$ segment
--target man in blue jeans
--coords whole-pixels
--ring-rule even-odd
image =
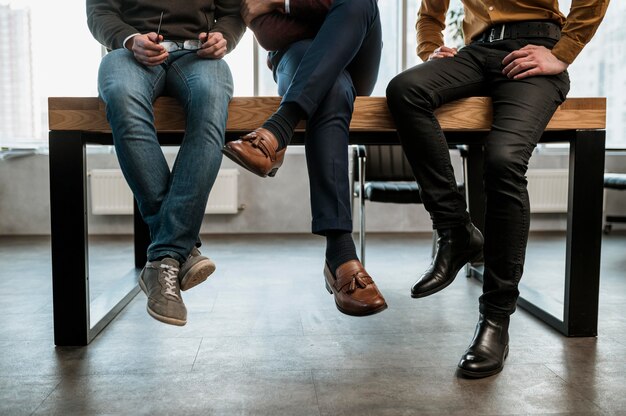
[[[411,297],[420,298],[434,294],[450,285],[463,265],[484,255],[484,275],[483,294],[480,299],[480,314],[474,337],[458,365],[460,374],[476,378],[490,376],[502,370],[509,348],[509,317],[515,311],[524,264],[530,217],[526,177],[530,157],[552,115],[569,92],[569,79],[566,69],[594,34],[606,11],[609,0],[573,0],[567,17],[560,11],[557,0],[495,0],[488,2],[477,0],[463,0],[465,15],[463,26],[467,45],[458,51],[443,44],[443,30],[449,1],[422,0],[416,27],[418,32],[418,54],[425,62],[402,73],[392,80],[387,89],[388,106],[394,118],[403,148],[421,190],[422,201],[429,212],[438,235],[437,251],[432,264],[411,288]],[[484,238],[471,223],[464,196],[458,191],[445,138],[434,113],[437,107],[456,99],[476,95],[492,97],[493,122],[484,144],[484,182],[486,201]]]
[[[175,325],[185,325],[188,316],[180,292],[203,282],[215,268],[214,264],[199,252],[199,232],[209,194],[220,167],[228,105],[232,96],[233,84],[229,68],[222,58],[235,47],[245,29],[239,10],[240,0],[196,0],[181,2],[170,0],[87,0],[88,25],[95,38],[110,51],[102,60],[98,76],[99,93],[106,106],[106,111],[121,169],[134,195],[143,218],[149,227],[151,239],[147,254],[148,262],[140,274],[139,284],[148,297],[147,310],[156,320]],[[165,94],[175,97],[183,107],[186,115],[186,129],[184,138],[171,173],[159,143],[154,125],[153,102],[157,97]]]
[[[387,309],[386,301],[357,257],[352,235],[351,199],[348,166],[348,149],[349,127],[356,95],[370,95],[377,80],[382,44],[379,12],[376,0],[242,0],[242,15],[261,45],[270,51],[268,62],[272,69],[282,100],[279,108],[262,126],[238,140],[227,143],[223,150],[227,156],[246,169],[262,177],[275,175],[282,162],[296,125],[303,119],[307,120],[305,143],[307,166],[309,175],[313,233],[326,237],[326,247],[324,273],[326,288],[334,297],[337,308],[346,315],[367,316]]]

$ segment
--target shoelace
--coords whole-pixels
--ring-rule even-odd
[[[179,300],[180,300],[179,294],[176,292],[177,286],[176,288],[176,283],[178,283],[178,269],[173,266],[165,264],[161,264],[160,267],[162,271],[164,277],[164,281],[166,285],[165,292],[166,295],[170,295],[174,297]]]

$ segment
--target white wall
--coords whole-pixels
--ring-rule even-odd
[[[202,233],[310,233],[310,216],[308,182],[304,155],[301,148],[293,147],[288,153],[284,164],[276,177],[263,179],[244,171],[239,175],[239,202],[246,207],[236,215],[205,215]],[[0,161],[0,235],[47,235],[50,229],[49,208],[48,155],[34,155],[25,157]],[[371,232],[427,232],[431,229],[429,217],[422,205],[373,204],[367,203],[367,229]],[[90,216],[89,231],[94,234],[127,234],[132,232],[132,221],[130,216]],[[530,227],[534,230],[564,230],[565,224],[565,214],[543,214],[534,216]],[[552,168],[566,168],[568,159],[565,154],[540,154],[531,158],[531,167]],[[89,151],[88,168],[110,168],[117,167],[116,155],[101,150],[93,154]],[[626,192],[614,192],[607,194],[606,212],[616,215],[626,215]],[[608,155],[607,160],[607,170],[626,172],[626,156]],[[453,159],[456,171],[460,173],[461,159],[454,155]],[[230,160],[225,159],[222,167],[236,167]],[[359,215],[355,213],[355,230]],[[171,159],[176,155],[172,153],[167,156]]]

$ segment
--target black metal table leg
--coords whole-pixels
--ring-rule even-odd
[[[564,326],[567,336],[593,336],[597,335],[602,225],[603,179],[605,152],[605,131],[577,131],[575,139],[571,140],[567,229],[567,240],[564,305]]]
[[[566,242],[565,286],[563,305],[558,305],[552,300],[537,291],[527,289],[528,296],[520,297],[518,304],[566,336],[577,336],[584,337],[597,335],[602,221],[603,181],[605,138],[605,131],[574,131],[570,146],[567,231]],[[562,319],[556,316],[560,307],[562,314]]]
[[[79,132],[68,132],[54,131],[49,134],[50,187],[52,271],[54,336],[55,346],[86,346],[130,301],[138,292],[137,277],[138,271],[134,268],[126,275],[112,282],[106,290],[90,303],[89,289],[88,242],[87,201],[86,187],[87,175],[85,143],[85,136]]]
[[[597,336],[597,331],[602,221],[602,202],[605,140],[605,131],[581,131],[572,131],[573,136],[570,142],[569,185],[566,249],[565,285],[563,305],[559,304],[540,292],[527,287],[522,288],[524,295],[519,297],[517,304],[536,317],[567,336]],[[483,193],[470,187],[470,211],[473,221],[478,222],[474,212],[481,209],[480,201],[471,201],[479,194],[483,198]],[[472,276],[482,281],[483,266],[472,267]],[[468,182],[472,185],[472,155],[470,147],[470,154],[468,158]],[[562,311],[562,317],[558,317],[558,311]]]
[[[134,249],[135,267],[138,269],[142,269],[147,261],[147,249],[151,241],[150,238],[149,229],[147,225],[143,220],[139,211],[136,200],[135,199],[133,204],[134,224]]]
[[[51,232],[54,333],[55,344],[60,346],[75,345],[86,345],[89,341],[89,303],[86,198],[86,161],[85,148],[80,132],[50,132],[49,141]]]

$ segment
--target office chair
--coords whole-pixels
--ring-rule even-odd
[[[360,217],[359,233],[360,255],[361,262],[365,265],[365,200],[372,202],[408,204],[422,204],[419,187],[416,182],[409,164],[400,145],[360,145],[354,147],[354,156],[356,160],[356,171],[353,179],[358,183],[354,190],[354,195],[359,197]],[[433,232],[433,255],[436,248],[437,233]],[[456,184],[461,192],[465,193],[464,183],[460,182]],[[465,176],[465,156],[463,162],[463,170]]]
[[[622,190],[626,190],[626,173],[604,173],[604,189]],[[610,234],[612,227],[612,223],[622,223],[626,222],[626,216],[611,215],[607,215],[605,218],[605,224],[603,230],[605,234]]]

